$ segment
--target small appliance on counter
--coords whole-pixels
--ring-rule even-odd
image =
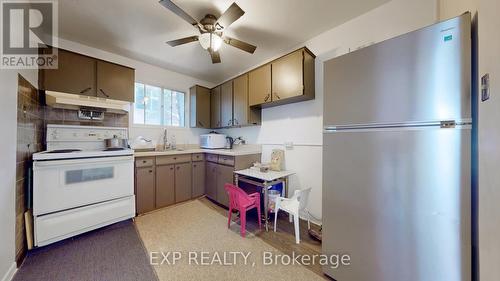
[[[226,135],[213,132],[210,132],[212,133],[200,135],[200,146],[201,148],[212,149],[222,149],[226,148],[226,142],[227,144]]]

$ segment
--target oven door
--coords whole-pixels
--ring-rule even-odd
[[[116,157],[92,158],[45,161],[35,161],[33,165],[34,174],[33,199],[33,211],[35,216],[46,214],[69,209],[129,196],[134,194],[134,171],[133,156],[118,156]]]

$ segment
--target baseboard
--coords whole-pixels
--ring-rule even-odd
[[[16,264],[17,263],[13,262],[8,270],[2,278],[1,281],[11,281],[13,277],[17,270]]]

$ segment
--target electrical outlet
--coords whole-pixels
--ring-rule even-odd
[[[286,149],[289,150],[293,149],[293,142],[289,141],[284,143]]]
[[[482,103],[490,98],[490,83],[489,74],[485,74],[481,79],[481,97]]]

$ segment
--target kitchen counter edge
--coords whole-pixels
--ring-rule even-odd
[[[221,155],[230,156],[240,156],[247,155],[260,154],[263,152],[260,150],[230,150],[208,149],[185,149],[187,150],[175,151],[156,151],[138,152],[134,152],[134,157],[152,157],[156,156],[175,155],[186,154],[201,153],[205,153]]]

